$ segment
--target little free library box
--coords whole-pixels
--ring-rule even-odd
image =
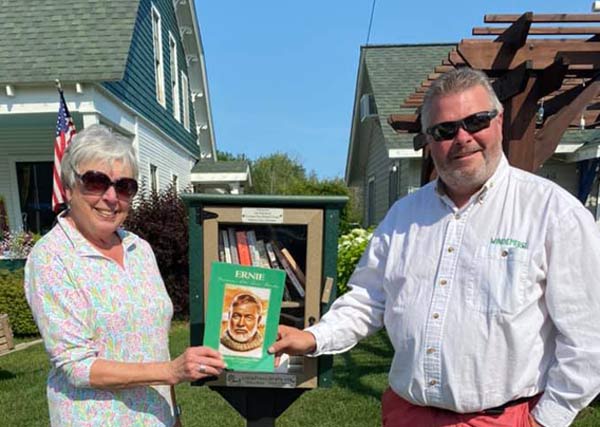
[[[188,210],[189,234],[190,341],[193,346],[208,345],[222,352],[230,368],[217,378],[197,382],[192,385],[207,385],[221,394],[253,426],[269,426],[303,391],[332,385],[332,356],[314,358],[295,356],[283,359],[279,367],[275,368],[272,356],[265,351],[275,338],[277,324],[283,324],[303,328],[314,324],[329,308],[335,297],[335,287],[338,233],[341,210],[347,202],[347,196],[282,196],[183,194],[183,199]]]

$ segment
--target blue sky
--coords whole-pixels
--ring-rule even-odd
[[[222,151],[245,154],[251,159],[281,151],[300,161],[308,171],[315,171],[320,178],[343,177],[345,168],[360,47],[366,43],[372,1],[308,0],[294,2],[265,0],[253,2],[239,1],[195,0],[204,46],[217,148]],[[484,26],[483,15],[493,13],[587,13],[591,11],[592,0],[520,0],[487,1],[481,0],[425,1],[377,0],[375,8],[369,44],[388,44],[454,42],[471,37],[472,26]]]

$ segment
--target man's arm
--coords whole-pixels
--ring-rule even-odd
[[[570,425],[577,413],[591,402],[600,390],[600,330],[597,326],[597,314],[600,310],[600,287],[597,282],[600,275],[600,233],[597,225],[588,211],[582,206],[570,209],[553,223],[549,224],[546,246],[547,256],[547,271],[545,295],[545,302],[548,313],[556,329],[555,350],[555,362],[549,369],[544,394],[534,409],[532,414],[539,423],[549,427],[561,427]]]

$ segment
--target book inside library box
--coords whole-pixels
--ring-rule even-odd
[[[285,271],[285,278],[279,323],[301,328],[314,324],[320,317],[322,269],[323,212],[317,209],[273,209],[268,221],[262,216],[250,215],[242,208],[237,207],[219,206],[221,207],[203,207],[214,217],[203,222],[204,302],[208,301],[208,294],[213,261]],[[294,377],[281,382],[282,386],[289,387],[313,388],[317,386],[317,360],[313,358],[295,357],[283,360],[283,364],[274,372]],[[224,374],[217,380],[217,384],[224,384],[228,382]]]

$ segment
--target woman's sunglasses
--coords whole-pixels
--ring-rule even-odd
[[[131,199],[138,192],[138,185],[136,180],[132,178],[120,178],[114,181],[113,181],[104,173],[99,171],[89,170],[82,174],[77,173],[74,169],[75,177],[80,180],[83,186],[84,191],[88,193],[99,195],[103,194],[107,191],[109,187],[113,186],[118,197],[122,199]]]
[[[458,131],[461,127],[466,131],[472,134],[480,131],[489,127],[491,122],[498,114],[498,110],[492,110],[490,111],[479,112],[459,120],[439,123],[430,127],[426,131],[426,133],[432,136],[433,140],[437,142],[452,139],[457,135]]]

